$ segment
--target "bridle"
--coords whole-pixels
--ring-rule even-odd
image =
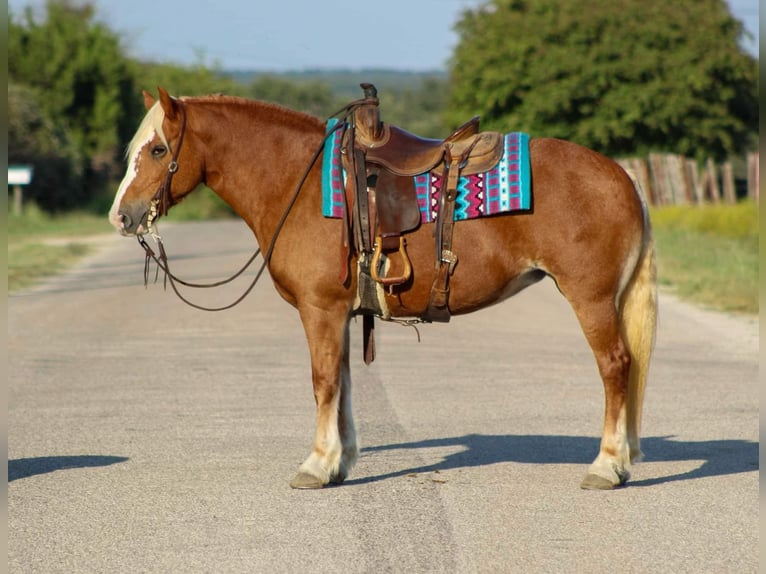
[[[261,252],[260,246],[245,264],[234,274],[226,279],[211,283],[194,283],[182,280],[170,271],[167,255],[161,238],[153,224],[155,220],[166,214],[175,203],[171,193],[172,180],[179,167],[178,160],[186,129],[186,104],[181,100],[175,100],[181,112],[181,124],[178,141],[173,152],[165,177],[151,201],[147,221],[147,230],[157,243],[159,254],[155,253],[141,234],[137,236],[138,243],[145,250],[144,285],[148,285],[151,260],[157,264],[155,283],[161,270],[165,273],[163,284],[166,289],[168,281],[176,295],[186,304],[197,309],[207,311],[221,311],[229,309],[240,303],[254,288],[270,261],[278,237],[290,212],[294,205],[312,168],[321,154],[328,138],[338,130],[345,127],[345,121],[358,106],[368,103],[366,97],[351,102],[330,116],[341,119],[325,135],[304,172],[287,206],[276,227],[275,231],[263,256],[263,260],[254,278],[243,294],[231,303],[220,307],[209,307],[193,303],[180,293],[177,284],[193,288],[210,288],[227,284],[241,275],[252,263]]]
[[[148,285],[150,266],[152,259],[157,265],[155,277],[155,283],[161,268],[164,273],[164,285],[166,289],[168,280],[176,295],[187,304],[197,309],[211,311],[220,311],[233,307],[246,297],[258,281],[268,261],[266,258],[263,264],[249,288],[239,298],[229,305],[218,307],[206,307],[192,302],[182,295],[178,289],[177,284],[195,288],[210,288],[219,286],[229,283],[241,275],[252,263],[260,253],[259,247],[241,269],[227,279],[211,283],[193,283],[180,279],[170,271],[167,255],[161,238],[153,224],[156,219],[167,214],[170,208],[176,203],[171,194],[171,188],[173,177],[178,170],[178,160],[185,134],[187,121],[186,106],[182,100],[176,100],[181,113],[181,125],[178,140],[167,168],[167,172],[157,191],[151,201],[147,221],[147,230],[157,243],[159,254],[155,253],[141,234],[137,236],[138,242],[146,253],[144,268],[144,284]]]

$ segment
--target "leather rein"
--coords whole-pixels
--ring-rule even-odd
[[[209,307],[197,304],[189,300],[180,293],[178,284],[193,288],[212,288],[226,284],[237,278],[248,268],[261,252],[260,246],[241,269],[226,279],[210,283],[194,283],[180,279],[170,271],[168,259],[161,237],[153,228],[154,221],[161,216],[166,215],[175,202],[170,191],[173,177],[178,170],[178,160],[186,129],[186,106],[182,100],[176,100],[181,111],[181,126],[178,141],[167,169],[166,175],[152,199],[147,220],[147,228],[157,244],[159,253],[155,253],[141,234],[137,236],[138,243],[145,250],[144,285],[148,285],[151,260],[157,264],[155,283],[161,269],[164,273],[164,289],[169,281],[176,295],[186,304],[197,309],[207,311],[221,311],[229,309],[240,303],[254,288],[269,263],[275,247],[276,241],[301,191],[310,172],[323,150],[327,139],[337,131],[345,126],[345,121],[340,121],[327,133],[314,153],[277,225],[275,232],[263,256],[263,260],[252,282],[240,296],[230,304],[218,307]],[[365,97],[351,102],[331,116],[346,120],[356,108],[369,102]]]

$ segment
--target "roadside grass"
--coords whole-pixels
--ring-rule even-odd
[[[658,272],[660,284],[682,298],[714,309],[751,314],[758,314],[759,262],[759,234],[758,205],[747,200],[733,206],[680,206],[653,208],[651,212],[658,257]],[[104,214],[72,213],[53,216],[41,211],[31,204],[19,218],[8,214],[8,290],[13,292],[33,285],[42,278],[62,271],[93,251],[93,243],[83,239],[100,233],[114,233]],[[199,220],[231,216],[232,210],[208,189],[193,194],[172,211],[168,221]]]
[[[21,217],[8,213],[8,292],[12,293],[32,286],[40,280],[65,270],[95,250],[95,245],[90,239],[97,234],[115,234],[114,230],[107,220],[107,213],[70,212],[54,215],[47,213],[30,202],[24,206],[24,211]],[[218,196],[208,189],[201,189],[196,191],[172,210],[167,219],[173,221],[201,220],[231,216],[233,212]]]
[[[81,243],[68,243],[61,245],[53,245],[33,242],[29,243],[11,244],[9,241],[8,252],[8,289],[10,293],[32,286],[43,278],[52,276],[65,270],[93,251],[94,247]]]
[[[53,216],[41,210],[31,203],[25,206],[23,215],[17,216],[9,213],[7,218],[8,260],[8,291],[13,292],[32,286],[42,278],[54,275],[66,269],[93,251],[94,247],[82,241],[82,237],[109,232],[109,226],[105,218],[85,213],[69,213]]]
[[[651,214],[657,248],[659,283],[684,299],[716,310],[754,314],[759,313],[759,234],[758,205],[751,201],[745,201],[733,206],[678,206],[653,208]]]

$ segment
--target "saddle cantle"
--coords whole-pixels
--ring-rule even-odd
[[[368,163],[380,165],[392,173],[401,176],[413,176],[430,171],[438,165],[443,158],[445,145],[462,142],[473,137],[478,133],[479,123],[479,117],[475,116],[455,130],[444,140],[424,138],[411,133],[401,128],[383,123],[380,130],[380,136],[376,139],[370,139],[363,129],[357,128],[357,144],[364,148],[366,154],[365,158]]]

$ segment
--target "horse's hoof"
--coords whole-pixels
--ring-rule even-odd
[[[307,473],[299,472],[290,483],[290,487],[294,489],[320,489],[324,487],[324,485],[320,479]]]
[[[610,490],[615,489],[618,485],[613,484],[611,481],[601,476],[590,473],[589,472],[580,484],[580,488],[587,490]]]

